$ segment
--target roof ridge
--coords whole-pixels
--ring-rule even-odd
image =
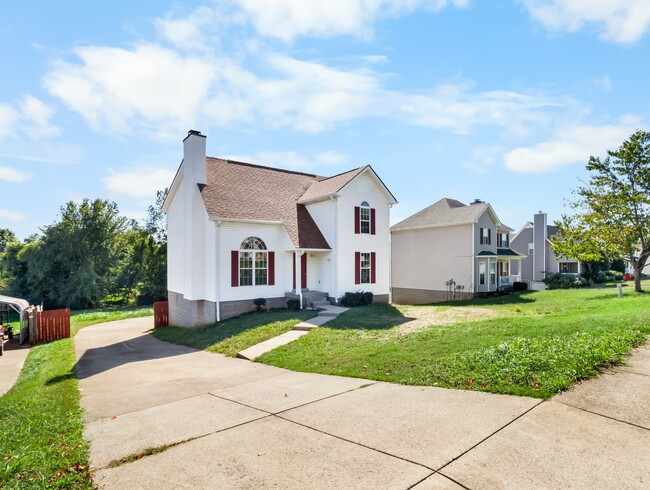
[[[234,165],[238,165],[269,170],[284,173],[307,176],[308,177],[312,177],[317,179],[326,180],[324,177],[316,174],[309,173],[296,171],[275,167],[234,160],[223,158],[206,156],[207,159],[218,160],[230,164]]]
[[[350,170],[348,170],[332,176],[323,178],[320,182],[323,182],[340,176],[349,173],[363,169],[367,167],[369,167],[369,165],[365,165],[365,166],[358,167]]]

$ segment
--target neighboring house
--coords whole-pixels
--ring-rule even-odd
[[[478,294],[494,292],[501,288],[509,287],[519,278],[511,272],[513,263],[517,263],[522,257],[510,248],[510,234],[513,230],[502,223],[490,205],[478,199],[468,206],[456,200],[445,198],[391,227],[391,280],[392,302],[400,304],[424,304],[452,299],[468,299]]]
[[[191,130],[184,141],[184,157],[163,207],[168,216],[168,284],[170,325],[190,326],[211,323],[252,310],[255,298],[265,298],[268,308],[285,307],[287,298],[299,299],[303,305],[318,301],[338,301],[346,291],[372,291],[376,302],[388,302],[390,246],[389,211],[396,200],[370,166],[364,166],[330,178],[215,158],[206,157],[206,136]]]
[[[541,284],[547,273],[565,273],[577,275],[581,273],[580,262],[556,256],[552,250],[550,238],[558,233],[558,228],[547,223],[547,214],[540,212],[534,215],[534,220],[525,224],[513,237],[511,241],[511,248],[516,251],[526,256],[513,268],[513,273],[521,276],[521,280],[529,283],[537,288],[542,288]]]

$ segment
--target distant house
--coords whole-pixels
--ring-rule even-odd
[[[302,305],[323,301],[336,302],[347,291],[367,290],[374,293],[375,301],[387,302],[389,297],[389,264],[390,256],[389,211],[396,200],[370,166],[365,166],[331,177],[325,177],[216,158],[206,157],[206,136],[191,130],[184,140],[184,157],[163,206],[168,218],[168,283],[170,324],[188,326],[210,323],[252,310],[255,298],[265,298],[268,307],[285,307],[287,298],[298,298]]]
[[[536,288],[542,288],[541,283],[548,273],[564,273],[577,275],[582,272],[580,262],[556,256],[552,250],[550,238],[558,233],[557,227],[547,224],[547,214],[541,212],[534,215],[534,220],[525,224],[513,237],[511,241],[512,249],[525,256],[521,261],[514,266],[513,273],[520,276],[522,281],[528,282]]]
[[[494,292],[501,288],[509,287],[520,278],[512,273],[513,265],[521,260],[522,256],[510,248],[510,235],[513,230],[501,222],[490,204],[477,200],[468,205],[453,199],[444,198],[393,226],[391,230],[392,271],[391,278],[392,302],[400,304],[423,304],[454,299],[466,299],[482,293]]]

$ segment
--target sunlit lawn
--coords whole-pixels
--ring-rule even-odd
[[[621,362],[632,347],[643,342],[650,333],[650,300],[646,294],[637,294],[628,286],[622,299],[617,297],[615,287],[597,289],[526,292],[490,299],[477,299],[470,302],[447,303],[443,306],[405,306],[375,305],[355,308],[298,340],[263,355],[258,361],[294,370],[358,377],[399,383],[469,389],[547,398],[567,388],[575,381],[596,376],[601,369]]]

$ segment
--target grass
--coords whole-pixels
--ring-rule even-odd
[[[72,338],[33,346],[16,384],[6,395],[0,398],[0,488],[12,489],[43,488],[88,489],[94,488],[89,468],[88,445],[82,436],[84,424],[79,402],[78,382],[75,376],[75,356],[73,342]],[[74,312],[71,319],[72,336],[82,328],[91,324],[153,314],[151,308],[114,308],[105,310]]]
[[[199,349],[223,354],[234,357],[242,350],[289,331],[297,324],[317,315],[317,311],[307,310],[299,311],[268,311],[250,313],[234,318],[228,319],[218,323],[194,328],[168,327],[155,329],[153,335],[159,339]]]
[[[294,342],[264,354],[257,361],[294,370],[356,377],[408,384],[458,388],[521,395],[547,399],[579,380],[594,377],[604,368],[622,362],[626,353],[634,346],[643,343],[650,332],[650,313],[647,295],[636,293],[627,288],[623,299],[617,297],[615,288],[527,292],[491,299],[478,299],[468,302],[447,303],[442,307],[423,306],[375,305],[355,308]],[[420,324],[418,328],[408,328],[438,309],[447,313],[458,307],[492,310],[492,316],[477,317],[451,324]]]

